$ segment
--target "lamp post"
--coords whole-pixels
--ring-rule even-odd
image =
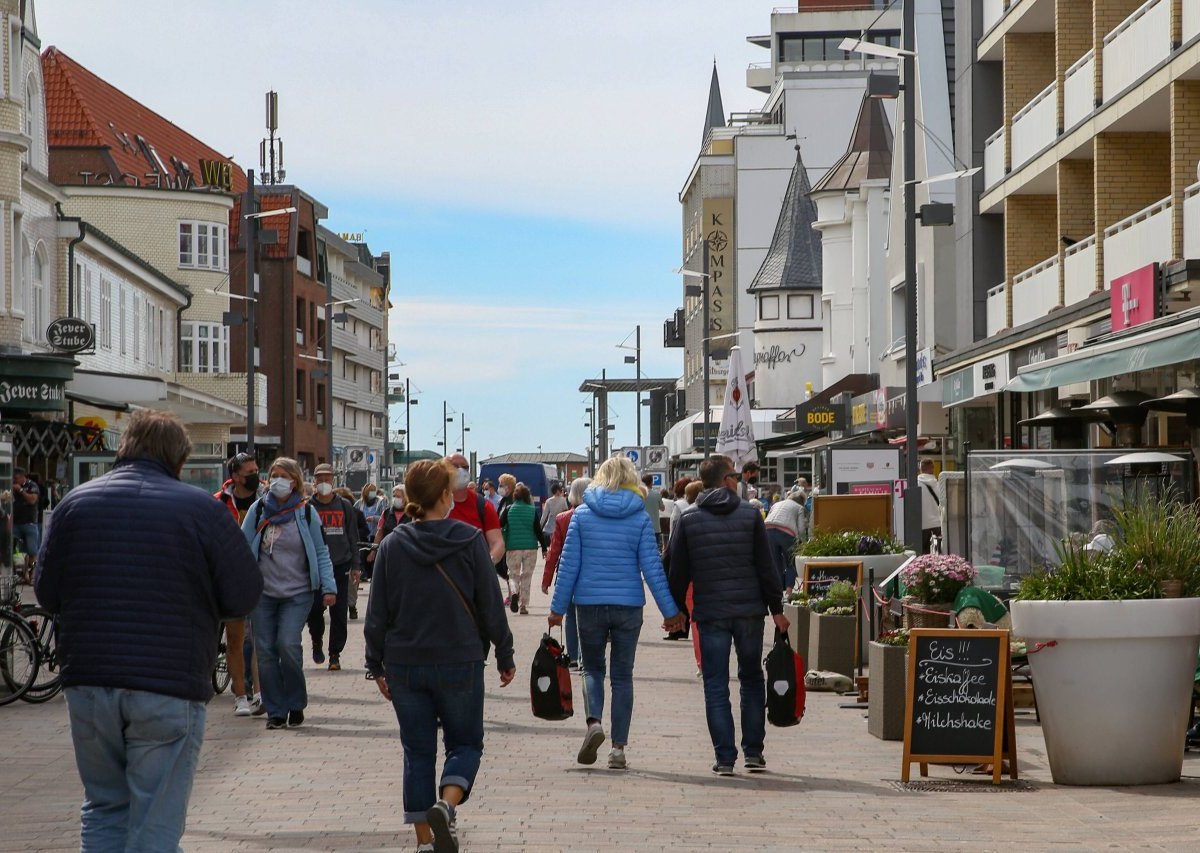
[[[446,453],[446,455],[450,455],[448,443],[448,435],[447,424],[452,423],[453,419],[448,413],[448,405],[445,400],[443,403],[443,438],[441,445]]]
[[[461,451],[465,456],[467,452],[465,438],[465,433],[470,431],[470,428],[465,426],[465,414],[460,412],[460,435]]]
[[[595,470],[595,446],[596,442],[594,424],[593,407],[588,407],[584,409],[588,419],[584,425],[589,431],[588,458],[588,464],[589,476],[594,476]]]
[[[636,445],[640,447],[642,443],[642,437],[641,408],[642,402],[640,388],[641,364],[641,328],[639,323],[635,330],[635,356],[624,356],[624,364],[635,364],[636,419]],[[623,343],[619,348],[628,349]]]
[[[254,170],[248,169],[247,174],[247,184],[246,195],[243,205],[245,229],[245,254],[247,306],[246,319],[246,371],[247,375],[246,398],[246,453],[255,456],[255,428],[256,414],[255,387],[256,297],[255,281],[257,274],[257,231],[258,217],[252,215],[257,212]]]

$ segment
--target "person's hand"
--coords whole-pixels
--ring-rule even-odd
[[[782,614],[774,614],[772,618],[777,628],[781,632],[786,633],[790,627],[790,623],[786,616]]]
[[[362,570],[356,569],[351,571],[351,582],[356,583],[361,581],[362,574]]]
[[[550,628],[561,626],[564,618],[562,614],[551,612],[548,617],[548,623]]]
[[[548,595],[550,589],[549,585],[542,584],[541,589],[543,595]]]
[[[374,563],[376,556],[376,552],[373,550],[367,553],[366,557],[366,561],[370,563]]]
[[[324,607],[332,607],[336,604],[337,598],[336,594],[328,593],[323,595],[322,601]]]
[[[500,672],[500,685],[502,688],[507,686],[514,680],[516,673],[515,667]]]
[[[678,613],[674,617],[664,620],[663,626],[663,630],[669,633],[673,633],[682,631],[685,625],[685,618],[682,613]]]
[[[390,689],[387,683],[386,677],[382,675],[377,675],[374,681],[379,691],[386,700],[390,701],[392,699]]]

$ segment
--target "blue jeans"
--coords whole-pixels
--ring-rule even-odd
[[[483,749],[484,661],[467,663],[410,665],[385,664],[385,672],[399,726],[404,758],[403,769],[403,802],[405,823],[425,823],[427,810],[435,804],[443,786],[454,785],[464,789],[464,803],[469,796],[479,769]],[[439,785],[435,785],[437,749],[437,731],[440,720],[446,756]]]
[[[767,528],[768,541],[772,555],[784,584],[784,589],[788,589],[794,586],[797,575],[792,549],[797,539],[785,531],[775,528]]]
[[[307,592],[288,598],[261,597],[252,617],[255,646],[258,657],[262,698],[269,717],[286,717],[290,711],[303,710],[307,705],[307,694],[302,661],[301,634],[313,602],[312,592]]]
[[[15,544],[21,546],[21,550],[29,557],[34,557],[38,554],[40,545],[40,526],[36,523],[27,523],[25,524],[13,524],[12,529],[12,537]]]
[[[741,703],[742,754],[749,757],[762,756],[764,750],[766,693],[765,678],[762,667],[764,622],[762,616],[704,621],[700,625],[700,648],[707,724],[718,764],[733,764],[738,755],[729,692],[729,662],[731,645],[736,652]]]
[[[184,831],[188,804],[203,739],[206,710],[204,703],[154,693],[118,688],[78,686],[65,688],[75,755],[85,797],[81,811],[81,853],[108,853],[112,851],[175,851]]]
[[[611,738],[614,745],[621,746],[627,745],[633,706],[633,673],[636,649],[643,621],[643,607],[616,605],[576,605],[584,678],[584,697],[587,718],[602,721],[605,700],[606,648],[611,642],[611,672],[609,676],[612,691],[611,710]]]
[[[568,605],[564,622],[566,651],[571,660],[577,663],[580,661],[580,646],[577,607],[573,603]]]

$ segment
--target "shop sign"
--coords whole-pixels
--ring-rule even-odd
[[[702,238],[708,242],[708,277],[706,290],[709,307],[709,336],[714,338],[721,336],[734,329],[734,310],[735,294],[733,237],[734,231],[734,214],[733,199],[729,197],[704,199],[702,212],[703,222]],[[710,350],[714,357],[724,358],[732,344],[726,339],[722,341],[713,341]]]
[[[877,431],[886,427],[887,421],[887,391],[883,389],[877,389],[852,398],[850,402],[850,427],[848,431],[851,435],[857,435]]]
[[[0,378],[0,407],[27,410],[62,410],[64,403],[64,382],[54,380],[34,379]]]
[[[233,184],[232,173],[232,163],[225,161],[217,161],[200,158],[199,163],[202,178],[206,186],[220,189],[231,193]]]
[[[932,348],[925,348],[918,351],[916,355],[916,381],[917,387],[922,387],[930,384],[934,381],[934,377],[932,369]]]
[[[701,421],[692,424],[692,447],[700,450],[704,445],[705,424]],[[709,422],[708,427],[709,441],[708,446],[710,450],[715,448],[720,426],[720,420],[718,418]]]
[[[1110,289],[1111,331],[1116,332],[1148,322],[1156,318],[1158,305],[1157,293],[1158,271],[1158,263],[1152,263],[1112,280]]]
[[[967,367],[943,377],[942,388],[943,405],[948,407],[968,401],[974,397],[974,375],[972,367]]]
[[[1027,366],[1035,365],[1059,355],[1056,335],[1037,342],[1012,350],[1012,366],[1014,373]]]
[[[904,429],[906,425],[906,392],[900,389],[888,389],[885,394],[883,418],[883,428],[888,429]]]
[[[796,406],[797,420],[797,431],[813,432],[845,431],[847,422],[846,407],[821,403],[807,403]]]
[[[974,374],[974,384],[975,396],[982,396],[999,393],[1009,381],[1010,377],[1011,356],[1008,352],[995,358],[979,362],[972,366]]]
[[[49,345],[57,351],[74,354],[87,350],[93,349],[95,344],[95,337],[94,326],[80,318],[72,317],[63,317],[53,320],[46,330],[46,338]]]

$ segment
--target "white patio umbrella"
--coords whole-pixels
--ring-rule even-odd
[[[746,462],[758,459],[749,397],[746,386],[739,346],[735,346],[730,349],[728,362],[729,374],[724,400],[719,431],[716,442],[716,452],[730,457],[739,468]]]

